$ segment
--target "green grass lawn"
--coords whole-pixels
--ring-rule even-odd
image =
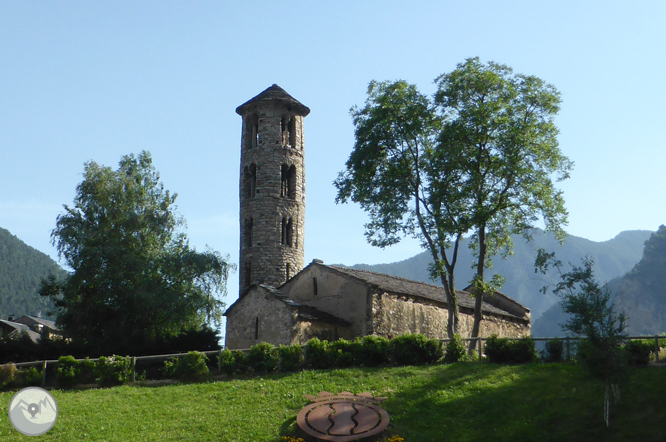
[[[77,391],[53,390],[52,394],[58,402],[59,418],[54,428],[39,439],[46,441],[177,441],[263,441],[278,442],[280,435],[295,434],[297,412],[309,402],[301,395],[329,391],[369,392],[390,397],[381,405],[389,412],[391,421],[387,434],[399,434],[407,442],[478,441],[666,441],[666,368],[650,367],[636,369],[622,391],[622,404],[612,407],[611,428],[607,429],[602,419],[604,389],[602,384],[589,378],[574,364],[534,364],[506,366],[483,363],[459,363],[450,365],[310,371],[194,384],[178,384],[153,387],[131,386]],[[30,439],[13,430],[8,418],[8,405],[15,391],[0,393],[0,441]]]

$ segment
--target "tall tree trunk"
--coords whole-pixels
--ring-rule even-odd
[[[479,229],[478,241],[479,243],[479,254],[477,264],[477,273],[475,279],[476,283],[474,289],[475,302],[474,313],[474,319],[471,337],[476,339],[479,335],[480,323],[483,318],[482,311],[483,291],[482,284],[484,280],[485,261],[487,244],[486,240],[485,225],[482,225]],[[468,348],[468,352],[471,353],[475,346],[476,342],[471,340]]]

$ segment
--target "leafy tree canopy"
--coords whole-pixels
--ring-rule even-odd
[[[560,239],[565,235],[560,226],[566,223],[567,216],[561,192],[555,188],[552,176],[565,180],[573,164],[558,150],[557,129],[552,120],[559,109],[560,98],[556,89],[536,77],[516,74],[506,66],[494,63],[482,64],[478,58],[469,58],[454,70],[435,79],[438,88],[432,100],[404,81],[370,83],[365,107],[351,109],[355,129],[356,143],[343,172],[335,182],[338,202],[357,201],[371,216],[365,228],[370,244],[383,247],[396,243],[406,234],[420,238],[433,257],[432,277],[440,276],[446,289],[450,321],[449,334],[457,332],[457,304],[454,286],[454,269],[461,235],[472,233],[471,244],[477,255],[475,284],[478,295],[501,285],[501,277],[490,284],[484,283],[484,269],[491,266],[491,258],[503,248],[506,256],[512,251],[511,234],[521,233],[527,237],[540,219]],[[478,332],[481,315],[481,296],[477,296],[473,337]]]
[[[226,284],[232,265],[218,253],[210,250],[200,253],[189,246],[186,236],[181,230],[185,222],[175,211],[176,195],[165,190],[148,152],[144,151],[137,156],[132,154],[122,157],[117,171],[91,161],[85,164],[84,179],[77,187],[73,206],[64,206],[65,212],[58,216],[52,239],[61,257],[73,271],[63,282],[51,275],[42,282],[40,294],[53,300],[58,311],[57,323],[72,337],[90,342],[120,347],[180,333],[219,321],[224,304],[219,298],[226,294]]]

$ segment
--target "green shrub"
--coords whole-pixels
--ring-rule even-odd
[[[511,341],[507,338],[499,338],[494,333],[486,342],[484,352],[490,362],[497,363],[524,363],[534,361],[538,359],[538,354],[533,339],[528,337],[515,341]]]
[[[13,363],[9,363],[0,367],[0,388],[3,388],[12,384],[18,371],[17,367]]]
[[[194,380],[200,380],[208,376],[209,370],[207,365],[208,357],[204,354],[196,351],[192,351],[183,356],[166,361],[165,362],[164,373],[169,377],[187,381]]]
[[[358,339],[361,343],[357,357],[359,365],[370,366],[377,366],[388,363],[390,362],[391,344],[387,338],[379,336],[365,336],[362,340]]]
[[[56,378],[60,386],[69,387],[79,384],[86,384],[94,382],[96,378],[95,371],[96,365],[94,361],[90,361],[87,357],[82,361],[78,361],[72,356],[61,356],[58,361],[58,367],[56,373]]]
[[[624,346],[628,354],[629,362],[633,365],[647,365],[649,362],[651,353],[653,353],[655,348],[654,341],[648,340],[631,340]]]
[[[279,357],[277,351],[273,345],[265,342],[252,346],[247,356],[247,360],[249,365],[255,372],[260,373],[272,372],[276,369],[279,363]]]
[[[112,355],[108,357],[101,356],[95,367],[96,379],[99,385],[104,386],[120,385],[130,381],[132,372],[131,359],[132,358]]]
[[[248,365],[247,356],[241,350],[232,351],[234,359],[234,369],[236,373],[242,374],[247,372],[249,364]]]
[[[447,343],[446,348],[446,352],[443,360],[447,363],[453,363],[465,360],[467,353],[462,337],[458,334],[454,334],[453,338]]]
[[[41,386],[42,382],[42,373],[34,366],[30,366],[30,367],[23,369],[18,370],[15,379],[15,385],[21,388],[32,386]]]
[[[303,348],[298,344],[294,344],[289,346],[281,345],[280,344],[277,350],[280,361],[280,371],[293,371],[302,367],[304,363],[304,357]]]
[[[329,341],[322,341],[317,338],[312,338],[306,343],[305,352],[305,359],[308,367],[316,369],[321,369],[332,368],[333,362],[330,352],[328,350]]]
[[[547,341],[545,346],[546,348],[546,361],[551,362],[561,362],[563,359],[564,342],[559,338],[555,338]]]
[[[217,356],[221,371],[228,375],[233,375],[235,372],[235,359],[232,351],[225,349]]]
[[[356,346],[353,341],[349,341],[341,338],[336,341],[328,343],[327,349],[331,362],[331,367],[348,367],[355,364],[355,348]]]
[[[443,355],[442,344],[438,341],[426,338],[423,334],[406,334],[396,337],[391,341],[391,345],[393,357],[396,363],[402,365],[413,365],[437,362]]]

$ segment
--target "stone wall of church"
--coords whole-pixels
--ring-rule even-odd
[[[303,345],[309,340],[316,337],[321,340],[335,341],[341,338],[351,340],[356,336],[350,328],[338,325],[335,325],[319,322],[299,321],[292,330],[292,342]]]
[[[262,288],[253,288],[240,303],[236,304],[232,310],[227,316],[225,343],[226,348],[233,350],[238,349],[246,349],[261,342],[268,342],[276,346],[280,344],[287,345],[292,344],[292,328],[296,322],[296,312],[274,296],[268,293]]]
[[[291,299],[305,305],[311,306],[342,319],[351,323],[354,336],[364,336],[371,333],[370,326],[368,319],[369,314],[368,291],[367,287],[353,278],[334,271],[328,268],[315,265],[311,265],[280,288],[280,292]]]
[[[372,295],[372,312],[373,334],[390,338],[407,333],[420,333],[434,339],[447,339],[448,310],[441,304],[426,300],[386,293]],[[530,336],[530,325],[520,321],[516,321],[492,315],[485,315],[480,327],[480,337],[487,337],[495,333],[500,337],[517,337]],[[464,337],[470,337],[473,324],[473,315],[461,311],[459,316],[460,334]]]

